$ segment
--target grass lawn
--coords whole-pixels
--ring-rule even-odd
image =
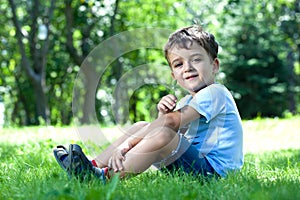
[[[67,144],[73,142],[80,142],[75,129],[71,127],[50,127],[12,128],[0,129],[0,199],[102,199],[231,199],[292,199],[300,199],[300,117],[289,119],[264,119],[247,121],[243,122],[245,132],[244,137],[245,165],[239,174],[231,174],[225,179],[213,180],[207,183],[200,178],[177,174],[172,176],[151,170],[133,178],[120,181],[117,177],[104,186],[99,180],[93,179],[88,182],[81,183],[74,179],[69,179],[63,170],[61,170],[52,154],[53,147],[59,144]],[[106,128],[107,133],[115,130]]]

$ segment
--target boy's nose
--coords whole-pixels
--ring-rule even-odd
[[[193,66],[191,62],[187,62],[184,66],[184,71],[189,71],[193,70]]]

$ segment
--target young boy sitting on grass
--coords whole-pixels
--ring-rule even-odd
[[[150,123],[142,122],[137,123],[128,129],[127,133],[113,143],[91,162],[87,159],[78,145],[71,145],[69,150],[62,146],[58,146],[53,152],[58,162],[69,174],[81,178],[87,174],[93,174],[103,179],[110,177],[117,173],[122,177],[139,174],[148,169],[151,165],[168,170],[180,170],[190,174],[208,176],[214,175],[225,177],[229,172],[241,169],[243,162],[243,133],[241,121],[237,107],[231,94],[223,85],[215,82],[215,77],[219,70],[218,45],[213,35],[202,30],[200,26],[195,25],[178,30],[171,34],[164,48],[165,56],[171,69],[171,75],[183,89],[187,90],[189,94],[178,102],[176,96],[170,94],[162,98],[157,106],[159,114],[157,119]]]

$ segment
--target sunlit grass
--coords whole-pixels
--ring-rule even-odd
[[[125,180],[114,179],[106,185],[95,179],[82,183],[76,180],[68,178],[64,171],[60,169],[52,154],[53,147],[59,143],[67,144],[73,141],[79,141],[75,130],[71,127],[60,128],[50,127],[41,127],[18,129],[2,129],[0,133],[0,199],[259,199],[300,199],[300,149],[297,142],[299,142],[300,118],[286,120],[272,119],[264,119],[244,122],[245,134],[245,164],[242,171],[237,174],[231,174],[225,179],[214,180],[207,182],[198,177],[176,175],[172,176],[155,171],[149,171],[131,179]]]
[[[283,149],[290,149],[288,148],[300,149],[300,116],[288,119],[279,119],[277,118],[273,119],[269,118],[244,121],[243,123],[244,133],[244,145],[245,153],[252,153],[276,150]]]

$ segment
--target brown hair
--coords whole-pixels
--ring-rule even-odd
[[[168,40],[168,41],[164,47],[164,51],[165,57],[167,60],[170,65],[170,63],[168,57],[169,50],[174,47],[183,48],[188,49],[193,43],[195,41],[206,50],[208,54],[212,59],[213,61],[216,57],[217,59],[218,51],[218,44],[215,40],[215,38],[213,34],[203,31],[202,27],[198,25],[192,25],[194,26],[185,27],[178,30],[171,34]]]

